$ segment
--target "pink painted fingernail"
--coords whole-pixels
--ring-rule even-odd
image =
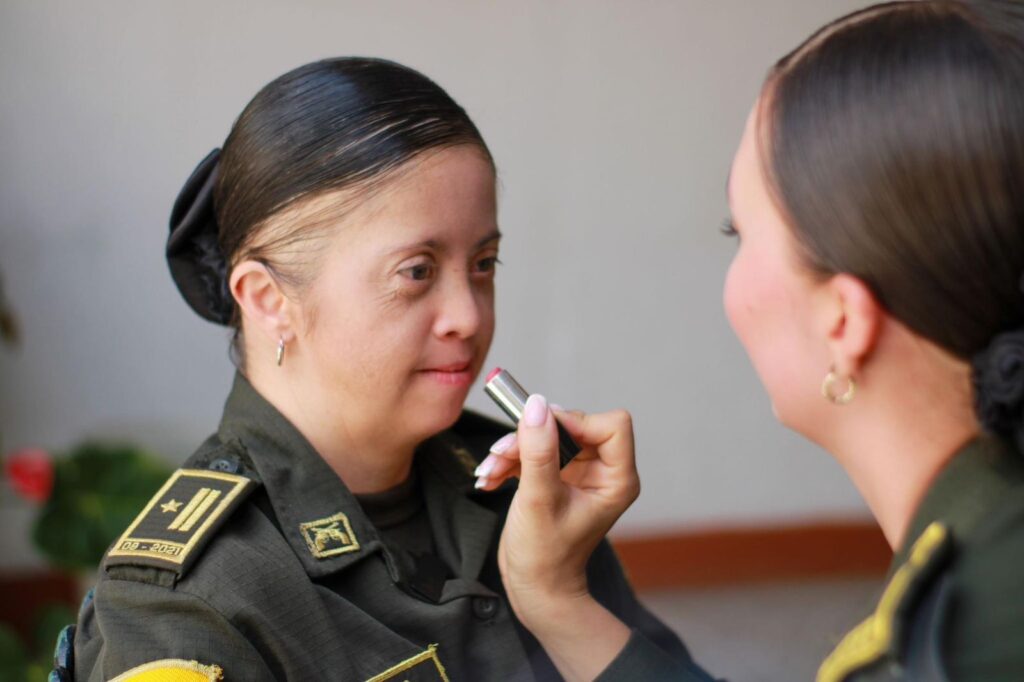
[[[560,412],[564,412],[566,411],[564,407],[559,404],[555,403],[550,403],[550,408],[554,411]]]
[[[504,453],[512,446],[516,439],[516,433],[512,432],[507,434],[494,443],[490,448],[490,453],[500,454]]]
[[[474,487],[476,489],[480,489],[484,488],[487,484],[487,478],[481,477],[476,480]]]
[[[474,472],[474,475],[479,478],[487,478],[493,470],[497,461],[496,457],[493,455],[488,455],[479,465]]]
[[[541,426],[545,423],[548,411],[548,407],[546,399],[541,394],[531,394],[527,400],[522,418],[525,425],[531,427]]]

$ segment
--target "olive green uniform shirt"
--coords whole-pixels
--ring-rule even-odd
[[[432,537],[433,558],[385,544],[353,495],[298,431],[238,375],[218,431],[197,451],[107,554],[93,600],[82,610],[74,640],[75,680],[106,680],[147,669],[194,674],[194,678],[148,677],[144,679],[309,680],[498,680],[559,679],[551,661],[511,613],[496,567],[496,547],[513,488],[490,493],[474,491],[472,470],[506,427],[467,412],[454,427],[421,445],[414,461]],[[690,660],[680,641],[637,602],[610,547],[603,542],[590,561],[587,574],[596,597],[671,660],[684,664]]]
[[[892,637],[885,642],[857,636],[857,629],[843,640],[818,674],[821,681],[865,682],[887,680],[1024,681],[1024,456],[1006,442],[985,436],[973,440],[958,452],[937,475],[912,519],[903,547],[896,553],[879,607],[866,624],[889,621]],[[893,613],[884,613],[888,604]]]

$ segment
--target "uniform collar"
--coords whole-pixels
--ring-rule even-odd
[[[357,563],[374,553],[383,552],[393,579],[399,582],[410,569],[407,558],[396,556],[386,548],[353,494],[301,433],[276,408],[263,398],[240,372],[235,379],[217,435],[224,444],[235,440],[244,448],[266,492],[282,532],[309,575],[314,578],[330,575]],[[460,576],[472,580],[477,577],[488,553],[497,523],[497,514],[469,500],[474,491],[472,470],[476,463],[460,437],[450,429],[426,441],[418,448],[415,463],[422,477],[424,501],[440,554],[452,567],[459,567]],[[317,557],[311,544],[324,529],[331,531]]]
[[[953,538],[962,540],[968,537],[975,526],[989,510],[999,505],[1000,499],[1015,487],[1024,483],[1024,458],[1009,444],[992,436],[982,435],[970,441],[957,452],[936,476],[914,514],[902,547],[894,556],[893,568],[904,564],[915,541],[932,522],[940,522],[951,530]]]

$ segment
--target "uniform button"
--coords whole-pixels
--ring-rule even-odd
[[[239,463],[226,459],[217,459],[209,464],[209,469],[234,474],[238,474],[241,468]]]
[[[481,620],[488,620],[494,617],[497,613],[499,609],[499,603],[497,598],[487,597],[477,597],[473,599],[472,606],[474,615]]]

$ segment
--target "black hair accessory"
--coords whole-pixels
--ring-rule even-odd
[[[1024,416],[1024,328],[998,334],[987,348],[972,359],[972,376],[976,414],[985,429],[999,435],[1020,440],[1022,423]]]
[[[166,247],[166,256],[173,280],[189,306],[204,319],[222,325],[230,324],[234,311],[234,304],[227,282],[227,261],[218,244],[218,228],[213,201],[213,189],[218,175],[220,152],[218,148],[210,152],[197,166],[185,183],[173,206],[170,219],[170,232]]]

